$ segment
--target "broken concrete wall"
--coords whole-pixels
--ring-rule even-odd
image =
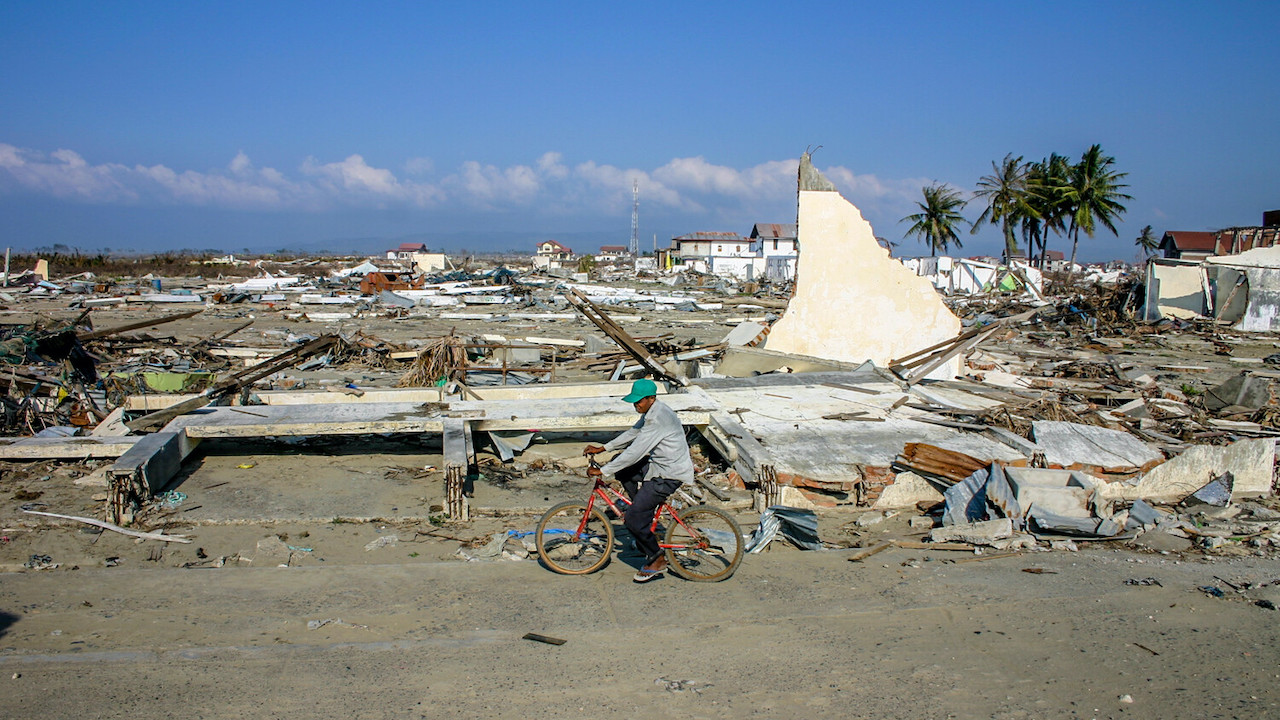
[[[1172,260],[1154,259],[1148,264],[1145,283],[1147,295],[1143,317],[1148,321],[1155,321],[1167,317],[1187,319],[1202,316],[1205,312],[1203,269],[1200,264]]]
[[[1190,318],[1208,316],[1234,323],[1233,328],[1244,331],[1263,332],[1280,331],[1280,248],[1268,247],[1255,249],[1236,255],[1208,257],[1201,263],[1193,264],[1174,260],[1156,259],[1148,263],[1146,281],[1147,295],[1144,319],[1152,321],[1165,317]]]
[[[782,318],[775,324],[766,345],[767,349],[849,362],[869,359],[881,366],[926,347],[950,340],[961,331],[960,321],[946,307],[931,284],[891,257],[876,241],[871,225],[812,165],[807,153],[801,160],[797,223],[800,251],[794,295]],[[935,378],[951,378],[959,372],[960,360],[956,357],[929,375]]]
[[[1237,325],[1244,318],[1248,303],[1249,293],[1248,275],[1243,269],[1214,264],[1205,267],[1213,292],[1213,303],[1209,310],[1216,319]]]
[[[1275,438],[1241,440],[1229,446],[1197,445],[1144,474],[1135,482],[1115,482],[1102,486],[1100,492],[1107,499],[1127,500],[1142,499],[1155,502],[1169,503],[1178,502],[1224,472],[1232,472],[1234,479],[1234,497],[1266,496],[1271,493],[1275,455]]]
[[[1262,332],[1280,331],[1280,268],[1244,268],[1243,272],[1247,275],[1247,300],[1243,316],[1233,328],[1243,331]]]

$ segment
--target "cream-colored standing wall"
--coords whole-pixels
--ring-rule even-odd
[[[799,254],[795,294],[782,318],[773,327],[766,343],[767,349],[849,362],[871,360],[883,368],[892,360],[955,337],[961,330],[959,319],[946,308],[931,283],[893,259],[876,241],[873,231],[858,209],[833,190],[800,190],[798,213]],[[957,357],[928,376],[948,380],[960,371],[960,361]]]

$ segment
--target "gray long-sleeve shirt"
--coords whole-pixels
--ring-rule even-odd
[[[605,475],[611,475],[638,462],[647,456],[650,461],[644,480],[657,477],[689,483],[694,482],[694,469],[683,426],[675,412],[659,400],[654,402],[647,412],[632,427],[604,445],[607,450],[626,448],[621,454],[600,468]]]

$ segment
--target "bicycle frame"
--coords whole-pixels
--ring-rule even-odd
[[[616,514],[620,517],[625,514],[625,508],[630,506],[631,501],[612,487],[601,476],[594,479],[593,487],[587,503],[587,509],[577,529],[578,534],[585,532],[587,522],[598,499],[610,508]],[[650,526],[650,531],[656,533],[660,518],[665,514],[687,531],[690,537],[700,537],[698,533],[687,525],[667,502],[663,502],[657,508]],[[663,549],[683,549],[691,547],[687,544],[669,544],[659,541],[658,546]],[[592,459],[592,464],[598,467]]]

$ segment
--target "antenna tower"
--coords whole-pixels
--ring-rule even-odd
[[[634,257],[638,257],[640,253],[638,239],[638,179],[633,179],[633,207],[631,225],[631,234],[629,250],[630,254]]]

